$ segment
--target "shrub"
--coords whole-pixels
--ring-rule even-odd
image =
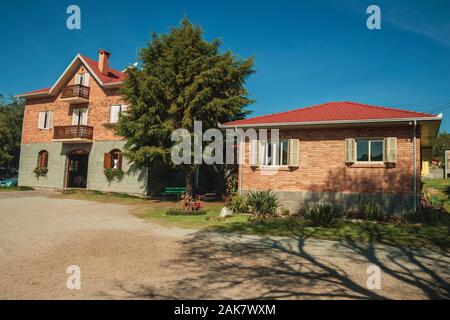
[[[318,204],[310,208],[304,213],[305,217],[311,224],[313,226],[329,227],[335,224],[336,220],[342,216],[342,211],[338,208],[334,208],[329,204]]]
[[[298,211],[298,215],[303,216],[303,217],[310,211],[310,207],[307,203],[303,202],[301,205],[299,210]]]
[[[243,195],[236,194],[232,196],[231,196],[228,202],[227,206],[232,212],[236,214],[243,213],[247,213],[249,212],[249,208],[248,204],[247,197]]]
[[[415,212],[411,209],[406,211],[402,216],[403,222],[410,223],[418,223],[433,224],[438,222],[442,220],[447,214],[446,210],[443,208],[442,203],[438,199],[428,195],[424,193],[421,197],[420,205]]]
[[[277,213],[280,216],[290,216],[290,210],[286,207],[282,206],[278,208]]]
[[[124,174],[123,170],[122,169],[114,168],[105,168],[104,171],[105,176],[109,184],[110,183],[111,183],[116,180],[116,181],[120,182],[123,180]]]
[[[190,211],[186,211],[180,208],[170,208],[166,210],[166,215],[176,216],[183,215],[206,215],[208,211],[204,210]]]
[[[232,196],[237,192],[237,188],[238,184],[237,180],[235,176],[231,176],[226,182],[226,186],[225,195],[228,196]]]
[[[36,167],[33,171],[35,174],[37,178],[46,176],[46,175],[48,172],[48,168],[46,167]]]
[[[247,201],[248,205],[250,209],[250,212],[256,216],[256,221],[261,221],[271,217],[276,214],[277,209],[279,204],[278,196],[269,190],[265,191],[258,191],[254,192],[252,191],[248,194]]]
[[[359,213],[360,214],[362,219],[366,220],[377,221],[385,221],[387,220],[387,216],[380,207],[377,206],[373,200],[360,204],[358,209]]]
[[[183,206],[183,211],[188,212],[195,212],[199,210],[202,206],[201,202],[199,200],[195,200],[191,197],[186,196],[184,199]]]

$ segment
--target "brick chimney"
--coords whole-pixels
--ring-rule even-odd
[[[109,60],[110,54],[108,51],[101,49],[97,52],[99,53],[98,62],[98,67],[101,72],[101,73],[106,75],[108,74],[109,66]]]

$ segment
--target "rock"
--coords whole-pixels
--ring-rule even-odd
[[[232,211],[226,207],[223,207],[220,212],[219,217],[222,218],[227,218],[225,217],[230,216],[232,215]]]

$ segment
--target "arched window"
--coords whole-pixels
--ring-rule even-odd
[[[48,164],[48,152],[45,150],[41,150],[38,154],[38,165],[36,165],[40,168],[47,168]]]
[[[104,168],[118,169],[122,169],[122,152],[118,149],[114,149],[109,152],[104,154]]]

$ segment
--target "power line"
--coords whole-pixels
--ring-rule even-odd
[[[435,107],[425,112],[429,113],[433,113],[444,110],[445,109],[449,107],[450,107],[450,102],[448,103],[447,103],[437,107]]]

